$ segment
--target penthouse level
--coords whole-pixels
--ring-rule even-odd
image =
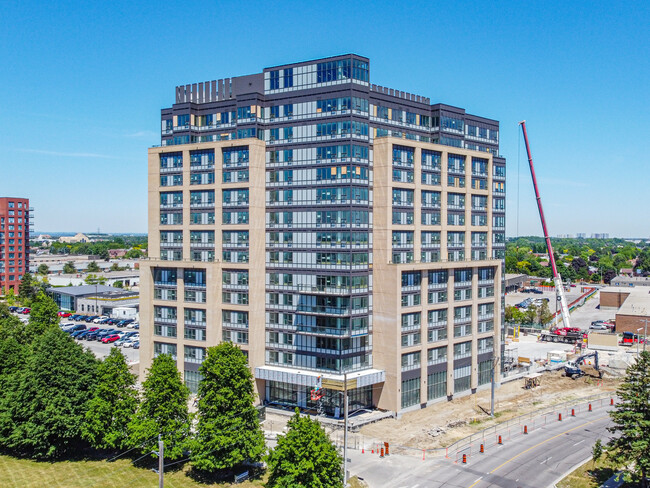
[[[175,90],[175,105],[162,110],[161,145],[169,145],[237,139],[252,137],[276,143],[311,143],[315,138],[350,133],[379,136],[387,135],[487,152],[498,157],[499,125],[495,120],[466,113],[464,109],[443,104],[431,104],[429,98],[399,90],[369,83],[369,59],[351,54],[319,60],[297,63],[264,69],[262,73],[177,86]],[[313,122],[323,118],[348,122],[337,126],[319,127]],[[375,134],[367,134],[371,127]]]

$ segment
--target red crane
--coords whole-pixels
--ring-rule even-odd
[[[537,182],[531,153],[528,140],[525,120],[520,123],[522,129],[529,165],[533,183],[542,226],[553,274],[553,279],[561,307],[561,312],[565,328],[570,326],[570,322],[569,311],[564,291],[562,279],[557,269],[551,242],[547,228]]]

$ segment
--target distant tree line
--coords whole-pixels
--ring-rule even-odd
[[[95,255],[102,259],[109,259],[109,249],[128,249],[125,258],[132,259],[142,257],[146,252],[148,245],[148,236],[115,236],[105,241],[78,243],[62,243],[57,241],[53,242],[49,245],[49,250],[51,254],[71,255]],[[31,243],[34,248],[39,247],[39,243],[35,241]]]
[[[650,275],[650,247],[644,243],[635,244],[621,239],[551,239],[554,251],[554,255],[559,271],[563,278],[573,281],[609,282],[619,273],[622,268],[633,268],[635,272],[642,276]],[[546,243],[542,237],[522,237],[508,241],[506,247],[506,273],[519,273],[546,278],[552,278],[552,270],[546,261],[535,254],[547,254]]]

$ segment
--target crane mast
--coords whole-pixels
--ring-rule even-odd
[[[553,274],[553,279],[555,286],[557,295],[560,301],[562,318],[565,327],[570,327],[570,322],[569,311],[561,277],[557,269],[551,242],[547,228],[537,182],[531,153],[528,140],[525,120],[519,123],[523,133],[530,171],[536,196],[537,204],[542,226]]]

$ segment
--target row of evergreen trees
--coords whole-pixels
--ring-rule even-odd
[[[228,342],[209,348],[200,369],[203,379],[199,385],[197,414],[191,414],[188,407],[190,392],[183,383],[173,358],[165,354],[156,356],[139,390],[122,353],[116,347],[101,361],[58,328],[57,305],[41,291],[32,302],[32,312],[28,323],[24,324],[10,314],[5,304],[0,306],[0,450],[11,455],[51,460],[101,456],[108,458],[127,452],[135,455],[154,456],[160,433],[164,442],[166,463],[189,462],[196,472],[213,476],[232,472],[240,466],[266,460],[270,471],[269,487],[309,486],[318,487],[342,487],[341,458],[319,423],[297,414],[290,420],[287,434],[279,438],[277,447],[268,454],[254,403],[255,397],[252,375],[245,356],[238,347]]]

